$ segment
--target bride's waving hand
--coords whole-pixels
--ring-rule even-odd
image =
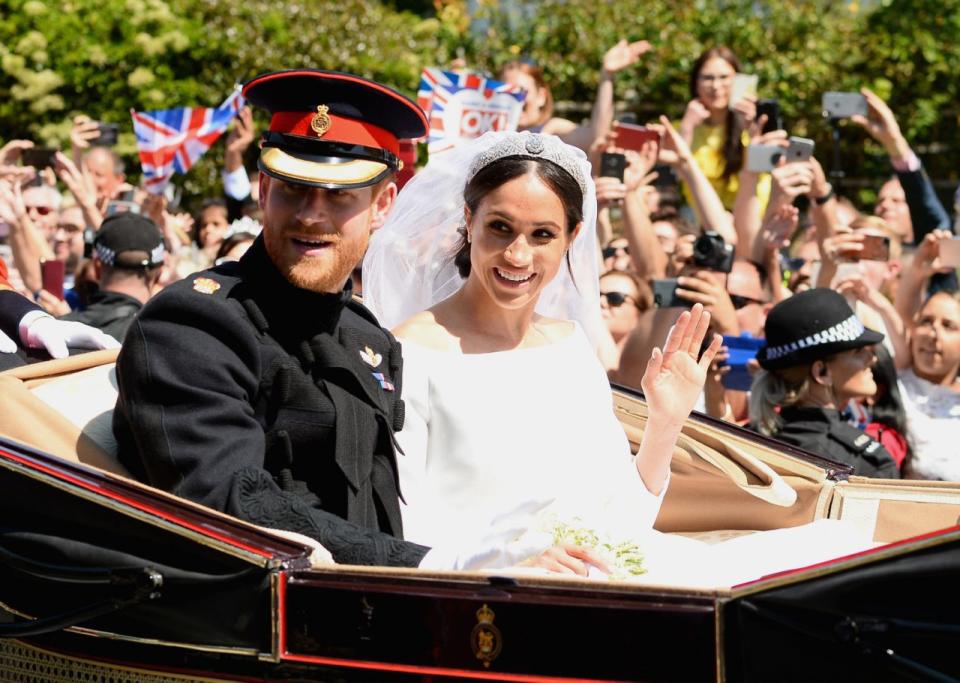
[[[703,353],[698,360],[697,356],[708,331],[711,316],[700,304],[696,304],[692,310],[683,312],[670,331],[663,349],[655,348],[641,382],[647,402],[650,415],[658,417],[658,424],[682,423],[690,413],[704,386],[707,371],[722,343],[721,335],[714,334],[709,347]]]
[[[636,460],[638,470],[647,488],[654,494],[659,494],[669,470],[672,449],[685,420],[693,408],[704,386],[707,371],[722,344],[721,335],[714,334],[709,346],[698,359],[698,354],[709,328],[710,315],[701,304],[696,304],[691,311],[684,311],[670,331],[663,349],[654,349],[641,382],[649,412],[648,425],[656,425],[656,430],[646,429]]]

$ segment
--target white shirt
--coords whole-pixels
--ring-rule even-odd
[[[507,544],[528,529],[558,521],[603,531],[622,539],[633,538],[651,529],[663,497],[650,494],[637,472],[625,433],[613,411],[611,391],[606,375],[580,326],[567,337],[551,345],[475,355],[430,349],[402,339],[404,363],[403,390],[406,412],[404,428],[397,436],[405,454],[398,457],[405,539],[437,548],[476,548],[478,539],[497,537]],[[500,558],[484,566],[515,560]]]
[[[956,445],[960,435],[960,394],[949,387],[934,384],[915,375],[911,368],[900,372],[898,383],[907,419],[908,439],[911,449],[910,467],[914,474],[922,478],[949,481],[960,481],[960,457]]]

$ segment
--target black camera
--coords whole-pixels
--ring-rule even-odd
[[[696,239],[693,246],[693,263],[699,267],[714,271],[727,273],[731,272],[734,261],[734,245],[727,244],[721,235],[713,231],[707,231]]]

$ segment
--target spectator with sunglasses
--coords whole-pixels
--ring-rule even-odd
[[[633,273],[622,270],[608,270],[599,277],[601,315],[616,345],[616,364],[619,364],[619,354],[631,331],[636,327],[641,315],[653,307],[653,296],[651,288]]]
[[[616,236],[610,240],[602,250],[603,266],[605,271],[615,270],[624,271],[632,269],[629,247],[626,237]]]

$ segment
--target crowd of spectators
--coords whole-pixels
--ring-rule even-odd
[[[830,289],[844,299],[862,325],[883,335],[882,342],[812,358],[788,368],[759,369],[754,361],[736,362],[726,348],[711,369],[701,408],[708,414],[789,440],[792,417],[812,406],[876,439],[892,460],[882,475],[960,481],[960,458],[951,450],[950,437],[960,426],[960,306],[956,274],[960,251],[950,218],[886,102],[865,88],[868,115],[851,117],[852,124],[883,147],[890,158],[891,176],[880,184],[873,212],[862,213],[830,178],[815,155],[797,160],[780,157],[764,172],[748,164],[752,146],[790,147],[788,132],[772,128],[751,93],[733,99],[733,82],[742,68],[733,50],[718,45],[698,57],[690,73],[690,97],[678,122],[663,116],[645,127],[657,135],[635,148],[624,146],[614,114],[615,73],[634,66],[652,46],[623,41],[606,52],[591,119],[579,124],[554,116],[550,89],[535,64],[512,61],[498,76],[527,91],[520,129],[553,134],[587,151],[594,167],[599,215],[597,239],[602,247],[601,310],[610,338],[598,351],[612,381],[638,388],[649,358],[685,307],[701,302],[728,346],[760,348],[768,329],[768,314],[809,290]],[[244,108],[225,141],[222,196],[203,198],[188,212],[174,191],[152,196],[128,181],[124,160],[101,141],[102,128],[86,116],[74,119],[70,149],[54,154],[46,167],[26,164],[33,142],[13,139],[0,148],[0,252],[9,269],[11,286],[55,317],[97,327],[121,342],[128,324],[151,295],[172,281],[242,255],[259,233],[256,172],[244,168],[245,153],[256,137],[251,112]],[[622,154],[622,175],[603,162]],[[663,111],[680,112],[676,103],[663,103]],[[859,471],[876,474],[857,460]]]

